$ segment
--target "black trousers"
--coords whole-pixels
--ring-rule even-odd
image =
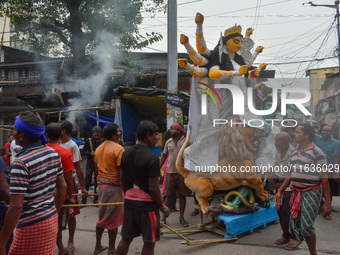
[[[86,165],[86,169],[85,182],[85,186],[86,190],[90,190],[89,189],[91,185],[92,178],[92,174],[95,173],[95,168],[95,166],[93,165]],[[94,176],[94,193],[96,193],[97,187],[97,178],[96,173]]]
[[[289,205],[290,200],[292,195],[292,192],[290,191],[285,191],[283,195],[282,202],[282,206],[281,204],[280,210],[278,210],[279,221],[283,232],[282,236],[287,239],[290,239],[291,237],[289,230],[289,224],[291,213],[291,208]]]

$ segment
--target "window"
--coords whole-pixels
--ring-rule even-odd
[[[13,81],[19,80],[19,69],[9,69],[8,74],[8,80]]]
[[[41,79],[40,78],[40,71],[36,69],[29,69],[29,75],[28,79],[33,80]]]
[[[5,81],[6,79],[6,74],[5,69],[0,69],[0,79],[1,81]]]

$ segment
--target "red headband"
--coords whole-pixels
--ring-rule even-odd
[[[176,122],[172,124],[171,127],[175,128],[182,132],[182,133],[184,136],[185,138],[187,133],[185,130],[178,122]]]

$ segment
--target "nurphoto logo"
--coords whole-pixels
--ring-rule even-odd
[[[311,114],[306,108],[303,104],[308,102],[311,98],[311,94],[309,90],[302,88],[287,88],[285,87],[281,89],[281,99],[282,100],[278,101],[278,97],[277,88],[273,88],[272,97],[272,104],[270,109],[266,109],[262,110],[255,109],[253,99],[253,88],[249,87],[247,90],[247,104],[249,111],[253,114],[262,116],[269,115],[275,112],[279,101],[281,105],[281,115],[287,115],[287,105],[294,105],[306,116],[311,116]],[[221,89],[228,89],[231,93],[233,101],[233,115],[245,115],[245,97],[241,89],[235,85],[225,84],[216,84],[214,88]],[[211,91],[215,94],[219,101],[222,107],[222,102],[220,97],[216,90],[212,87],[204,83],[198,82],[205,87],[197,87],[205,92],[201,96],[201,115],[207,115],[207,94],[211,97],[215,104],[217,105],[216,101]],[[247,125],[253,127],[261,127],[266,123],[258,119],[254,120],[249,120]],[[296,120],[292,119],[286,119],[280,122],[282,126],[286,127],[290,126],[296,126],[297,124]],[[214,128],[217,125],[227,124],[229,120],[223,119],[214,119],[213,124]],[[301,98],[287,98],[287,94],[292,94],[295,93],[302,94],[305,96]],[[266,119],[267,123],[271,121],[273,127],[275,121],[280,121],[279,119]],[[234,123],[237,124],[241,124],[246,125],[246,124],[244,119],[243,123]],[[257,125],[253,124],[257,121]],[[285,125],[286,122],[290,125]]]

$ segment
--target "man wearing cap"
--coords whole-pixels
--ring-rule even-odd
[[[165,191],[164,195],[166,198],[164,203],[168,208],[171,203],[171,198],[176,194],[178,189],[179,198],[180,212],[179,218],[180,222],[183,227],[188,227],[189,223],[184,219],[184,213],[186,205],[186,196],[191,195],[191,190],[185,185],[184,181],[184,177],[179,174],[176,167],[176,159],[180,149],[185,142],[186,132],[182,124],[176,122],[172,124],[170,131],[171,137],[166,143],[163,151],[161,155],[160,164],[161,168],[168,156],[168,163],[167,161],[168,171],[166,176],[165,187]],[[163,215],[163,222],[165,219]]]
[[[0,236],[0,255],[6,254],[5,248],[7,241],[15,228],[16,226],[15,236],[9,254],[42,254],[55,255],[55,245],[58,229],[58,221],[57,210],[59,211],[66,192],[66,184],[63,175],[63,170],[60,158],[57,152],[48,146],[44,145],[47,141],[44,136],[45,128],[44,124],[38,114],[27,111],[21,114],[15,122],[13,134],[16,143],[23,147],[12,164],[10,188],[11,197],[10,204]],[[56,187],[56,193],[54,198],[54,191]]]

